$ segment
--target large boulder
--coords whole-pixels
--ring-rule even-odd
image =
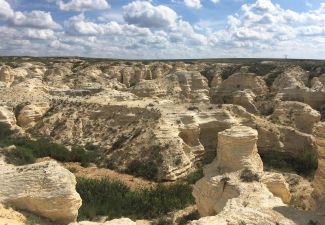
[[[43,103],[36,103],[28,105],[27,105],[21,109],[17,118],[17,124],[22,127],[26,129],[27,128],[33,127],[38,120],[44,115],[49,108],[49,104],[45,102]]]
[[[48,218],[60,224],[68,224],[76,220],[81,203],[81,199],[79,195],[75,190],[76,182],[74,175],[54,161],[48,161],[35,164],[17,167],[3,163],[0,164],[0,181],[1,185],[0,192],[0,202],[8,203],[18,209],[23,209],[31,212],[37,215]]]

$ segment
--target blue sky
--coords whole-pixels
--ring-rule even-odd
[[[144,59],[153,58],[207,58],[230,57],[268,57],[283,58],[286,54],[291,58],[308,58],[325,59],[325,0],[193,0],[0,0],[0,55],[64,56],[75,56]]]

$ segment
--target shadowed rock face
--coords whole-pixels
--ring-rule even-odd
[[[78,210],[81,205],[81,198],[75,189],[76,181],[74,175],[67,170],[60,166],[55,162],[49,161],[51,162],[44,162],[31,165],[15,167],[11,165],[0,163],[0,181],[1,185],[0,194],[0,202],[8,203],[19,209],[23,209],[44,217],[48,218],[61,224],[67,224],[76,220],[78,214]]]

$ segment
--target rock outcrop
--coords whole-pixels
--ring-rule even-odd
[[[35,104],[31,104],[27,105],[21,109],[17,118],[17,124],[21,127],[25,128],[25,129],[33,127],[36,123],[46,112],[49,108],[49,104],[47,103],[33,103]]]
[[[316,139],[318,156],[318,168],[315,175],[313,184],[314,186],[314,197],[316,200],[319,208],[325,209],[325,122],[320,122],[315,126],[314,133]]]
[[[276,121],[277,123],[288,126],[291,126],[297,129],[302,132],[308,133],[312,133],[312,132],[314,125],[320,121],[321,116],[319,112],[313,109],[308,105],[300,102],[290,101],[286,101],[284,102],[280,102],[276,105],[273,113],[271,119]]]
[[[0,84],[1,82],[2,83],[4,87],[10,87],[10,86],[13,82],[15,78],[15,77],[12,71],[11,67],[7,66],[4,66],[0,67]],[[1,84],[0,85],[1,88]]]
[[[284,203],[289,204],[291,199],[291,192],[290,194],[289,186],[282,174],[278,173],[273,173],[265,172],[262,177],[261,182],[265,184],[270,191],[275,196],[281,198]]]
[[[266,185],[260,182],[260,179],[263,175],[263,166],[256,147],[257,139],[257,131],[251,128],[243,126],[235,126],[218,134],[218,144],[217,159],[211,164],[206,166],[204,170],[205,176],[195,184],[193,192],[197,205],[199,213],[203,216],[210,216],[197,221],[193,221],[192,224],[238,224],[242,221],[247,224],[276,224],[296,224],[272,209],[285,206],[281,199],[273,196],[278,196],[287,201],[288,196],[282,194],[288,191],[287,185],[284,180],[277,175],[265,175]]]
[[[13,108],[8,107],[0,106],[0,137],[2,137],[13,133],[17,131],[18,131],[18,129],[16,125],[16,120],[15,115],[12,109]]]
[[[8,203],[18,209],[23,209],[31,212],[37,215],[48,218],[60,224],[67,224],[76,220],[78,214],[78,210],[81,205],[81,200],[79,195],[75,189],[76,181],[74,175],[54,161],[48,161],[29,165],[16,167],[8,164],[0,163],[0,181],[1,185],[0,192],[0,202]]]
[[[259,77],[254,74],[248,73],[237,73],[230,76],[225,80],[216,88],[212,89],[210,93],[212,103],[221,104],[237,104],[242,106],[252,113],[256,113],[258,111],[255,103],[256,97],[265,95],[268,89],[263,79]]]

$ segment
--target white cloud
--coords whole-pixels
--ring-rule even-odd
[[[24,31],[24,36],[29,39],[34,39],[49,40],[57,38],[55,36],[55,35],[54,31],[49,29],[33,29],[29,28]]]
[[[52,17],[50,12],[38,11],[34,10],[36,11],[26,12],[22,12],[18,11],[14,13],[14,15],[9,21],[10,24],[14,26],[24,27],[28,27],[46,29],[53,29],[60,28],[60,25],[55,22]]]
[[[187,7],[194,8],[198,9],[202,7],[201,2],[200,0],[184,0],[184,2]]]
[[[154,6],[148,1],[134,1],[123,7],[124,13],[123,13],[125,21],[130,24],[134,24],[142,27],[159,28],[168,27],[174,25],[177,19],[177,15],[175,11],[168,7],[162,5]]]
[[[324,35],[325,14],[322,13],[322,6],[317,10],[300,13],[290,10],[286,10],[282,8],[277,4],[273,4],[271,0],[258,0],[252,4],[244,4],[241,8],[240,12],[230,16],[228,16],[228,27],[223,30],[219,30],[212,32],[209,37],[211,43],[216,46],[220,46],[252,48],[257,50],[259,49],[277,46],[284,42],[291,41],[298,41],[303,45],[306,40],[304,40],[304,36],[319,36]]]
[[[216,4],[220,2],[220,0],[212,0],[210,1]]]
[[[96,10],[100,10],[110,8],[110,6],[107,2],[106,0],[70,0],[69,2],[65,3],[65,2],[61,0],[56,2],[58,4],[60,9],[64,11],[81,11]]]
[[[0,0],[0,19],[6,19],[4,20],[11,18],[14,14],[14,12],[9,4],[10,3],[8,3],[4,0]]]
[[[84,14],[80,14],[80,15],[72,17],[64,23],[65,26],[69,32],[69,33],[73,34],[82,35],[104,35],[102,36],[109,35],[121,35],[136,36],[141,35],[146,36],[150,34],[151,32],[148,28],[144,28],[138,27],[134,25],[122,24],[120,24],[114,21],[107,23],[97,23],[89,21],[85,18]]]

